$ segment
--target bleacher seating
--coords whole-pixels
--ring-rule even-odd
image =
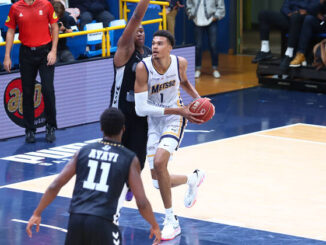
[[[102,39],[103,33],[101,32],[99,33],[92,33],[87,35],[87,46],[85,54],[88,57],[100,56],[102,53],[102,49],[101,47],[102,43]],[[84,30],[92,30],[101,29],[103,28],[103,24],[102,22],[96,23],[97,22],[93,23],[86,24]]]
[[[117,48],[117,44],[119,39],[122,34],[124,29],[120,29],[116,30],[113,30],[109,31],[110,41],[110,52],[112,53],[116,52]],[[125,23],[127,22],[123,19],[118,19],[120,20],[114,20],[109,23],[109,27],[115,26],[119,26],[127,24]]]

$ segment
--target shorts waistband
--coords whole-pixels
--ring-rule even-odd
[[[51,47],[51,41],[50,43],[43,45],[35,47],[31,47],[24,45],[21,46],[25,48],[26,48],[32,51],[34,51],[41,50],[46,48]]]

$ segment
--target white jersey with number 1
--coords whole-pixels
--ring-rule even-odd
[[[160,74],[153,65],[151,57],[144,58],[142,61],[145,65],[148,75],[148,103],[161,107],[168,108],[175,108],[183,106],[180,95],[180,79],[178,58],[174,55],[170,55],[171,61],[170,66],[164,74]],[[158,148],[163,148],[172,154],[179,146],[182,140],[187,121],[186,119],[178,115],[172,115],[152,116],[148,115],[148,131],[147,154],[147,159],[152,170],[154,168],[153,164],[154,156]]]
[[[182,102],[180,96],[180,89],[179,91],[180,83],[179,65],[178,58],[174,55],[170,55],[171,61],[170,65],[168,69],[164,74],[160,74],[153,65],[152,61],[152,57],[143,58],[142,62],[144,63],[148,73],[148,97],[149,103],[160,107],[169,108],[174,108],[182,106]]]

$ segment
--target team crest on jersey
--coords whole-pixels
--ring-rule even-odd
[[[53,12],[53,19],[57,19],[57,17],[56,12]]]
[[[43,15],[43,10],[39,10],[39,15]]]
[[[10,21],[10,17],[8,16],[7,15],[6,23]]]

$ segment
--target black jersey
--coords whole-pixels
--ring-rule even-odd
[[[144,45],[144,54],[139,53],[136,49],[128,61],[124,66],[118,67],[114,66],[114,81],[113,85],[111,89],[111,97],[110,106],[115,107],[121,109],[124,114],[129,114],[136,115],[135,108],[134,92],[135,76],[136,66],[142,59],[151,55],[151,49]]]
[[[128,180],[129,171],[131,163],[136,154],[134,153],[118,143],[102,140],[102,141],[90,144],[82,147],[78,155],[76,170],[76,180],[73,195],[70,206],[70,213],[83,214],[87,214],[101,217],[116,223],[119,216],[120,205],[119,204],[119,198],[123,189],[124,185]]]

